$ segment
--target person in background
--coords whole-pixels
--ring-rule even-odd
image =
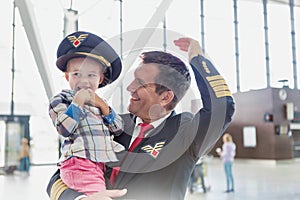
[[[191,76],[188,68],[183,61],[170,53],[161,51],[150,51],[140,54],[141,61],[134,73],[134,78],[127,88],[131,95],[130,102],[128,108],[129,113],[121,115],[124,121],[124,132],[113,139],[123,145],[127,149],[120,156],[120,167],[107,166],[112,170],[107,175],[112,189],[127,189],[127,194],[121,198],[127,199],[142,200],[184,200],[190,176],[199,158],[208,153],[230,123],[234,110],[234,101],[230,91],[225,81],[211,62],[203,55],[198,41],[190,38],[180,38],[174,41],[175,45],[188,54],[189,61],[197,84],[197,91],[201,96],[203,107],[194,114],[188,112],[176,113],[174,109],[181,100],[190,86]],[[62,200],[76,199],[83,194],[66,187],[61,181],[59,171],[51,179],[46,190],[51,198]],[[81,200],[112,199],[108,196],[103,198],[104,191],[81,199]],[[142,130],[141,124],[148,127],[147,132]],[[140,138],[139,144],[135,145],[136,138]]]
[[[19,160],[20,162],[19,167],[19,171],[21,172],[25,172],[27,176],[28,174],[29,176],[30,162],[30,150],[29,143],[28,139],[24,137],[21,141],[21,145],[19,151]]]
[[[61,92],[50,99],[49,114],[57,131],[64,139],[61,149],[61,157],[58,163],[62,180],[69,187],[88,195],[107,189],[106,187],[104,175],[106,168],[104,163],[118,161],[115,152],[124,150],[123,146],[113,141],[112,135],[117,135],[122,133],[123,129],[123,121],[103,99],[96,94],[96,90],[107,85],[115,80],[119,76],[122,66],[119,58],[111,46],[98,36],[89,32],[77,31],[65,37],[60,44],[57,51],[57,67],[63,72],[65,77],[69,84],[70,89],[63,89]]]
[[[205,186],[204,171],[204,167],[203,158],[200,158],[198,162],[197,162],[193,171],[190,178],[190,184],[189,182],[190,190],[191,195],[194,191],[194,185],[198,180],[198,178],[200,178],[202,190],[204,194],[205,193],[207,192],[206,184]]]
[[[234,179],[232,171],[232,167],[234,160],[234,159],[236,152],[236,146],[234,142],[233,141],[232,137],[229,133],[225,133],[222,138],[223,140],[222,149],[218,148],[217,147],[216,151],[223,161],[226,178],[226,184],[227,188],[225,192],[227,193],[232,192],[234,192]]]

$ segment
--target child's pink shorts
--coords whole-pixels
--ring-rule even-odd
[[[104,175],[105,167],[104,163],[99,163],[93,162],[87,159],[77,157],[73,157],[61,163],[60,170],[60,174],[61,178],[66,185],[70,188],[86,194],[87,196],[92,194],[106,189],[105,180]]]

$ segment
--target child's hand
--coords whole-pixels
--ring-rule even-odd
[[[216,148],[216,150],[215,150],[218,155],[220,156],[222,151],[221,148]]]
[[[73,99],[73,102],[81,106],[82,107],[85,105],[83,104],[89,103],[91,98],[90,92],[86,89],[80,89],[75,95]]]
[[[90,95],[90,99],[89,104],[93,106],[98,107],[101,111],[103,115],[109,115],[110,111],[109,107],[104,100],[100,97],[93,91],[89,89],[88,90]]]

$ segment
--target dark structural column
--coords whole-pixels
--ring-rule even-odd
[[[296,52],[296,44],[295,35],[295,31],[294,10],[294,0],[290,0],[289,2],[290,8],[290,13],[291,31],[292,49],[292,59],[293,67],[294,85],[294,89],[298,89],[297,83],[298,85],[297,70],[297,66],[296,59],[297,61]]]
[[[166,16],[164,16],[163,25],[163,47],[165,53],[167,50],[167,36],[166,21]]]
[[[270,70],[269,59],[270,61],[269,53],[269,49],[268,32],[268,21],[267,4],[267,0],[263,0],[263,7],[264,21],[264,25],[265,41],[265,49],[266,69],[267,86],[268,89],[270,86]]]
[[[237,1],[239,0],[233,0],[234,19],[234,23],[235,37],[234,35],[235,41],[235,49],[236,71],[237,90],[237,92],[240,92],[240,77],[239,60],[239,46],[238,29],[238,18],[237,5]]]
[[[205,38],[204,23],[204,0],[201,0],[200,3],[200,12],[201,28],[201,45],[203,53],[205,54]]]

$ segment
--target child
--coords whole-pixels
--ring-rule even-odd
[[[123,129],[122,120],[107,103],[94,92],[98,89],[112,82],[119,76],[122,67],[120,59],[112,47],[101,38],[91,33],[85,32],[76,32],[69,35],[60,43],[57,53],[57,60],[56,64],[59,69],[64,72],[65,78],[69,82],[70,90],[64,90],[50,100],[49,113],[54,125],[59,133],[64,139],[61,149],[62,154],[58,164],[63,182],[69,187],[87,195],[106,189],[104,174],[106,162],[113,162],[118,161],[115,153],[125,148],[119,144],[114,142],[111,137],[111,133],[116,136],[121,133]]]

